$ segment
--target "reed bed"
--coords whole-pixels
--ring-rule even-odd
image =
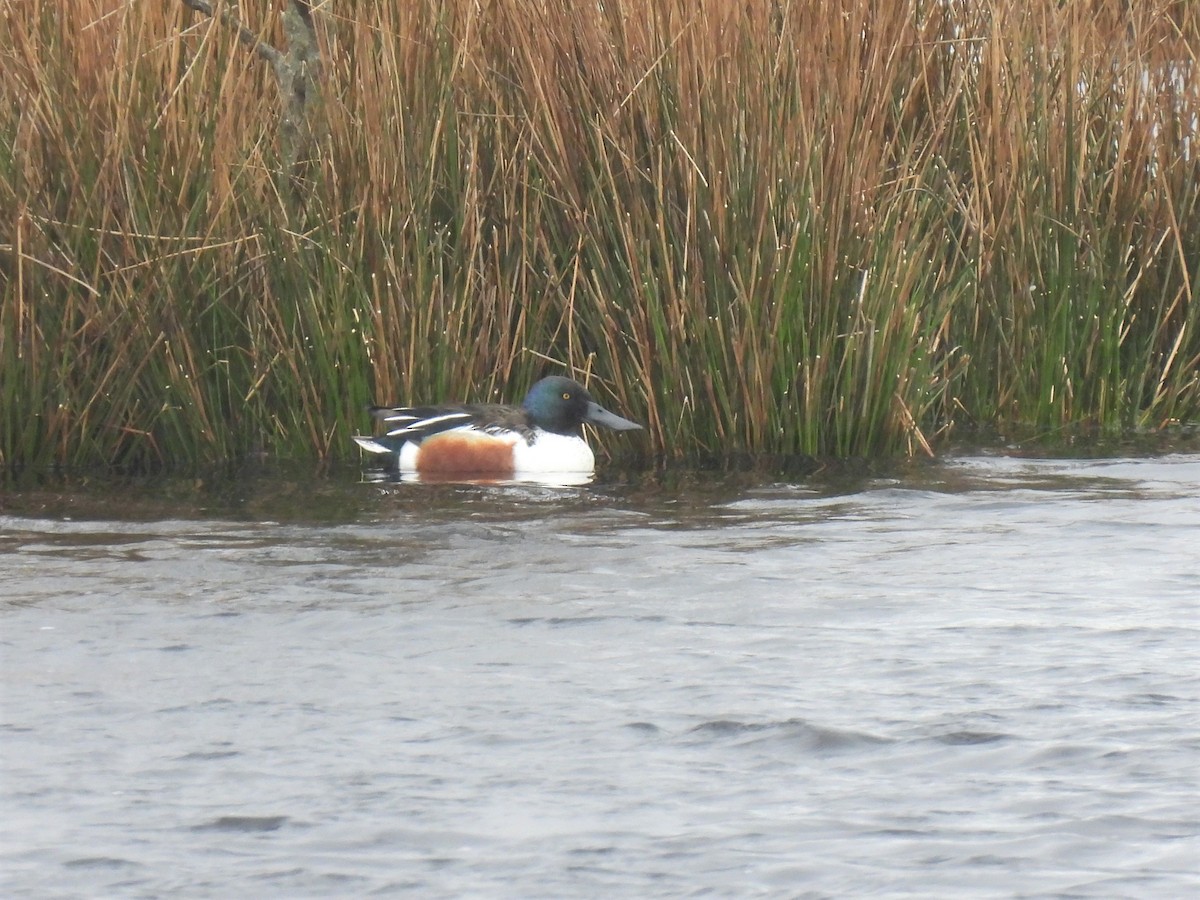
[[[959,428],[1151,430],[1200,418],[1200,319],[1195,286],[1200,258],[1200,75],[1200,5],[1174,0],[835,0],[492,0],[348,1],[317,8],[325,82],[319,134],[299,202],[281,190],[277,84],[229,29],[178,4],[24,0],[0,11],[0,463],[10,467],[194,464],[267,455],[348,459],[368,401],[517,398],[540,373],[565,370],[587,380],[600,400],[648,425],[646,452],[684,458],[738,454],[841,457],[933,453]],[[244,22],[266,40],[282,41],[276,4],[246,0]]]

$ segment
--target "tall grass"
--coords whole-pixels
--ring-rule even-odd
[[[190,463],[265,455],[348,457],[367,401],[516,398],[544,370],[575,371],[605,403],[648,424],[648,450],[683,456],[735,452],[845,456],[930,452],[958,425],[1058,429],[1081,422],[1111,431],[1200,419],[1200,319],[1194,286],[1199,258],[1200,6],[1175,0],[1069,2],[1010,0],[750,0],[346,2],[321,8],[327,117],[303,208],[279,195],[278,103],[271,73],[224,28],[176,4],[28,0],[0,11],[0,461],[11,466]],[[243,3],[249,26],[280,41],[275,3]]]

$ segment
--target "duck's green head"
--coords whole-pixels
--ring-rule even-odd
[[[584,387],[571,379],[560,376],[549,376],[535,383],[524,399],[522,407],[528,414],[532,425],[551,432],[566,434],[576,434],[584,422],[620,431],[642,429],[640,425],[606,410],[596,403]]]

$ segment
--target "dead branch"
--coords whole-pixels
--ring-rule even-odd
[[[320,53],[310,4],[304,0],[291,0],[283,12],[283,25],[288,47],[285,52],[262,40],[239,20],[235,12],[224,4],[216,6],[209,0],[182,0],[185,6],[220,22],[236,32],[240,41],[272,66],[281,94],[280,144],[289,196],[296,200],[302,200],[303,167],[315,153],[317,142],[316,114],[321,102],[320,80],[321,76]]]

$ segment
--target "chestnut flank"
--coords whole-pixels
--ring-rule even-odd
[[[514,460],[513,447],[510,441],[484,434],[467,432],[449,432],[432,436],[421,442],[417,459],[417,471],[422,475],[475,474],[484,473],[510,477],[514,472]]]

